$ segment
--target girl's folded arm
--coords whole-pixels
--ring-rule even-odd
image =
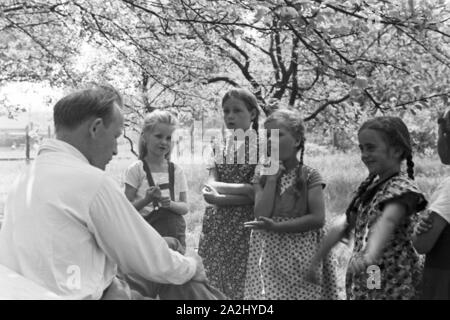
[[[413,244],[415,248],[419,254],[425,254],[429,252],[434,246],[437,240],[446,226],[447,225],[447,221],[435,212],[430,212],[430,216],[432,223],[431,229],[426,232],[420,234],[414,233],[413,238]]]
[[[218,195],[220,196],[215,197],[214,204],[221,206],[232,205],[249,205],[253,204],[253,200],[248,197],[248,196],[243,195],[223,194]]]
[[[323,189],[321,185],[311,188],[308,192],[308,214],[289,221],[276,222],[274,226],[274,231],[279,232],[297,233],[302,232],[319,229],[323,227],[325,222],[325,207],[323,193]]]
[[[263,188],[258,182],[254,184],[255,195],[255,199],[254,212],[256,218],[261,217],[271,217],[275,202],[276,182],[275,180],[267,179]]]
[[[207,184],[211,186],[217,190],[220,194],[235,195],[244,196],[248,197],[252,199],[253,188],[251,184],[245,183],[228,183],[217,181],[217,173],[215,169],[210,169],[210,173],[208,179]]]
[[[214,181],[208,181],[208,184],[215,188],[220,194],[237,195],[249,197],[250,197],[250,193],[253,192],[253,188],[251,184],[247,183],[229,183]]]

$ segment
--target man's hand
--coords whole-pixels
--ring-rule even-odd
[[[190,280],[193,280],[201,282],[206,282],[208,281],[204,267],[202,260],[202,259],[196,252],[192,252],[188,254],[196,260],[196,271],[192,279]]]

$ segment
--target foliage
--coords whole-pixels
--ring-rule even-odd
[[[177,21],[189,23],[192,30],[208,47],[225,60],[229,60],[240,73],[239,79],[231,73],[226,80],[230,83],[238,83],[251,87],[259,98],[266,113],[270,112],[271,102],[279,100],[302,110],[307,121],[314,119],[336,125],[346,126],[361,117],[363,112],[387,112],[407,109],[413,112],[427,106],[426,102],[434,98],[441,98],[444,103],[448,97],[449,69],[448,23],[449,11],[445,1],[422,2],[338,1],[180,1],[170,3],[182,7],[184,18]]]
[[[117,0],[113,1],[51,0],[46,2],[34,1],[6,1],[0,5],[0,36],[3,49],[0,53],[0,82],[49,79],[53,83],[75,86],[94,80],[109,81],[126,93],[129,125],[136,126],[144,113],[160,107],[171,107],[186,121],[212,116],[224,91],[231,86],[248,87],[256,94],[265,113],[270,113],[274,105],[290,105],[301,110],[306,120],[327,130],[330,126],[343,128],[348,132],[354,131],[357,123],[374,114],[410,112],[416,114],[432,106],[443,107],[448,101],[450,80],[449,27],[450,12],[446,0],[425,1],[325,0],[250,0],[244,1],[220,0]],[[87,47],[91,49],[95,56],[85,61]],[[84,62],[80,67],[80,56]]]

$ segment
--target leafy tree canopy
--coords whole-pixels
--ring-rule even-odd
[[[64,0],[34,1],[5,1],[0,4],[0,71],[0,81],[48,80],[57,85],[76,86],[88,81],[108,80],[126,93],[130,124],[137,121],[143,114],[156,108],[170,106],[186,119],[198,118],[213,111],[225,90],[232,86],[247,87],[256,94],[265,113],[270,113],[276,105],[289,105],[301,110],[306,121],[324,123],[349,129],[366,116],[378,113],[419,113],[424,109],[442,108],[448,102],[450,83],[450,7],[446,0],[421,1],[335,0],[247,0],[172,0],[110,0],[104,1]]]

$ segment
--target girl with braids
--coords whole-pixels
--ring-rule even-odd
[[[271,114],[266,120],[264,125],[270,135],[271,130],[279,130],[279,137],[278,146],[280,163],[278,172],[273,175],[265,175],[258,165],[253,182],[255,189],[255,203],[254,212],[256,220],[248,222],[244,226],[252,230],[245,288],[245,299],[287,299],[298,300],[337,297],[336,279],[332,273],[323,274],[329,269],[321,268],[318,272],[318,278],[329,286],[323,289],[321,285],[312,284],[304,280],[305,272],[313,255],[316,251],[322,237],[323,228],[325,221],[325,208],[323,192],[325,184],[321,176],[315,169],[303,164],[303,158],[305,138],[305,129],[299,113],[293,110],[279,109]],[[300,162],[297,156],[301,152]]]
[[[414,246],[419,253],[426,254],[422,283],[422,288],[421,299],[446,300],[450,300],[450,177],[446,177],[439,185],[431,197],[429,207],[420,218],[419,222],[416,226],[414,237]],[[438,140],[437,146],[440,159],[443,164],[450,164],[450,112],[448,109],[438,121],[439,125]]]
[[[243,294],[249,246],[250,230],[244,228],[244,222],[250,220],[253,215],[253,187],[250,183],[256,166],[256,161],[252,164],[248,153],[256,148],[255,144],[251,145],[247,142],[241,143],[240,147],[232,148],[235,142],[232,138],[224,143],[223,154],[218,154],[208,163],[209,179],[202,191],[205,200],[209,205],[205,211],[199,245],[199,253],[203,258],[206,273],[212,285],[220,290],[231,299],[243,299]],[[233,89],[226,93],[222,100],[225,126],[231,130],[242,130],[247,133],[250,128],[255,129],[257,134],[259,112],[256,97],[246,89]],[[243,163],[237,163],[238,155],[245,155]],[[225,161],[216,161],[222,155]]]
[[[354,243],[353,251],[347,271],[346,286],[347,299],[413,299],[417,297],[422,268],[421,259],[412,244],[413,228],[418,216],[418,212],[424,209],[427,203],[414,181],[414,175],[410,135],[406,126],[399,117],[376,117],[364,123],[358,133],[359,146],[361,151],[361,159],[368,169],[370,175],[359,187],[346,212],[345,218],[338,223],[327,236],[321,248],[312,261],[312,271],[316,263],[339,241],[353,233]],[[402,160],[406,160],[407,174],[401,172]]]

